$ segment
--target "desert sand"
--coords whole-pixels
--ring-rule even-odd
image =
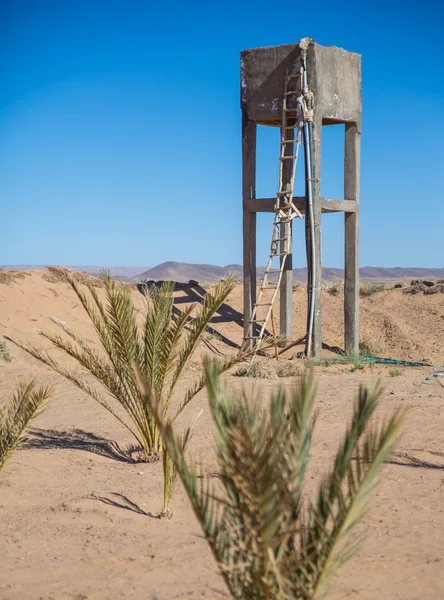
[[[33,428],[28,444],[15,454],[0,477],[0,599],[5,600],[163,600],[187,598],[229,598],[221,577],[179,483],[171,507],[174,512],[172,520],[154,518],[161,508],[162,494],[161,463],[133,463],[125,450],[132,441],[124,428],[98,404],[46,367],[9,342],[13,361],[0,363],[1,389],[6,395],[22,381],[34,376],[41,382],[56,387],[55,397]],[[361,299],[361,339],[372,345],[375,353],[400,359],[427,361],[432,367],[400,367],[402,375],[391,378],[388,366],[373,366],[352,372],[349,365],[314,368],[319,414],[309,473],[309,489],[323,474],[349,418],[359,385],[380,379],[384,387],[378,411],[381,419],[400,407],[408,409],[395,457],[383,469],[381,482],[372,497],[368,513],[352,535],[365,534],[365,541],[359,553],[341,569],[328,595],[328,599],[373,600],[379,599],[436,600],[444,598],[444,391],[432,374],[444,367],[444,294],[408,295],[396,288]],[[45,346],[37,331],[56,328],[49,317],[65,322],[92,341],[95,334],[74,294],[47,269],[23,273],[0,272],[0,333]],[[242,286],[237,286],[212,324],[218,335],[208,338],[220,353],[233,353],[241,340]],[[183,423],[202,408],[190,449],[205,473],[212,474],[212,426],[204,392],[200,393],[183,416]],[[342,298],[324,294],[323,339],[329,346],[342,346]],[[266,395],[279,383],[236,378],[229,374],[225,378],[230,390],[253,389]],[[302,336],[305,320],[305,290],[301,287],[294,290],[294,337]],[[201,372],[198,355],[178,394]],[[179,309],[193,298],[189,290],[177,291],[177,305]],[[140,294],[134,285],[130,288],[138,307],[143,306]],[[279,385],[294,386],[294,380],[285,379]],[[203,344],[199,354],[210,351]]]

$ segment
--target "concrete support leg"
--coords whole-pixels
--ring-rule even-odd
[[[313,281],[314,320],[313,337],[313,356],[317,358],[322,356],[322,298],[321,294],[322,282],[322,252],[321,229],[321,209],[318,202],[315,201],[314,214],[315,238],[316,255],[315,264],[315,277]]]
[[[316,253],[315,264],[315,276],[313,282],[312,290],[314,306],[314,317],[313,340],[312,355],[317,358],[322,356],[322,298],[321,294],[322,280],[322,254],[321,231],[321,217],[322,213],[320,201],[320,185],[321,163],[321,145],[322,123],[321,119],[318,119],[316,124],[313,128],[314,166],[314,216],[315,248]]]
[[[359,354],[359,232],[360,228],[359,217],[360,163],[360,132],[357,124],[347,124],[345,128],[345,155],[344,198],[357,202],[357,210],[353,213],[345,213],[345,268],[344,291],[344,340],[346,353]]]
[[[281,243],[281,248],[290,246],[290,253],[286,258],[280,286],[280,334],[286,336],[289,341],[292,337],[292,294],[293,276],[292,271],[293,267],[292,258],[292,223],[281,226],[281,235],[289,239]],[[287,185],[290,190],[292,175],[292,160],[284,161],[282,176],[284,186]],[[286,144],[284,150],[284,155],[293,156],[294,149],[292,144]],[[289,129],[284,131],[285,139],[294,140],[294,129]]]
[[[243,112],[242,127],[242,183],[243,205],[243,270],[244,292],[244,336],[247,337],[253,335],[253,330],[252,325],[248,322],[251,318],[253,307],[256,300],[256,214],[248,211],[247,204],[248,200],[255,199],[256,195],[256,124],[248,119],[246,112]],[[253,341],[251,340],[247,347],[251,347]]]

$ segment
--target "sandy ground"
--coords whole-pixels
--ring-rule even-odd
[[[229,598],[215,564],[179,485],[173,500],[174,517],[169,521],[152,518],[161,509],[162,489],[161,465],[129,463],[124,449],[132,442],[124,428],[95,402],[17,348],[12,348],[13,359],[11,363],[0,362],[1,385],[5,394],[30,375],[56,387],[55,398],[37,422],[30,443],[13,457],[0,478],[0,596],[1,600],[124,599]],[[419,599],[444,599],[444,391],[430,375],[444,366],[444,294],[407,296],[397,289],[361,299],[361,336],[383,355],[403,359],[428,360],[434,367],[402,368],[402,376],[390,377],[388,368],[375,366],[351,373],[349,365],[316,369],[319,415],[309,471],[309,488],[323,474],[347,422],[359,384],[380,379],[385,387],[378,412],[382,418],[400,406],[409,408],[397,450],[400,456],[385,466],[381,483],[372,498],[370,509],[354,534],[365,533],[366,541],[359,553],[341,570],[328,596],[331,600]],[[54,329],[49,316],[64,321],[91,339],[95,337],[74,295],[47,270],[0,282],[0,333],[39,343],[38,329]],[[213,324],[221,339],[209,338],[221,352],[228,353],[241,339],[240,316],[242,289],[237,287]],[[193,411],[204,409],[192,441],[192,453],[206,473],[212,473],[212,427],[205,396],[202,392],[183,419],[188,419]],[[324,341],[331,346],[342,344],[342,298],[324,295]],[[228,375],[227,384],[233,389],[248,388],[268,394],[277,382],[244,380]],[[304,319],[304,289],[295,290],[294,335],[302,334]],[[186,376],[179,394],[197,374],[197,365]],[[189,293],[179,292],[177,305],[190,300]],[[133,291],[137,303],[141,302],[137,291]],[[286,379],[285,387],[295,383]]]

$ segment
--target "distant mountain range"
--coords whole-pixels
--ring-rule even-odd
[[[131,281],[138,282],[144,280],[170,280],[178,282],[187,282],[191,279],[201,282],[215,282],[231,273],[236,274],[241,278],[243,269],[241,265],[233,264],[222,267],[206,264],[191,264],[170,261],[163,263],[152,268],[148,267],[111,267],[89,266],[77,266],[67,265],[67,267],[77,271],[82,271],[92,274],[100,274],[105,268],[115,278],[122,281]],[[396,267],[392,268],[372,267],[368,266],[360,268],[360,276],[364,279],[390,279],[413,278],[444,278],[444,268],[408,268]],[[344,278],[344,269],[330,268],[323,268],[323,279],[329,280]],[[6,265],[4,269],[31,270],[43,268],[49,265]],[[307,278],[307,268],[293,269],[293,277],[295,281],[305,282]],[[259,277],[264,273],[264,267],[258,267],[257,272]]]
[[[186,282],[191,279],[203,282],[213,282],[232,273],[242,276],[243,270],[241,265],[234,264],[221,267],[205,264],[192,264],[173,262],[166,262],[139,274],[134,278],[139,281],[143,279],[160,280],[171,280],[179,282]],[[384,279],[399,279],[404,277],[419,278],[444,278],[444,268],[406,268],[396,267],[392,268],[362,267],[360,273],[361,278]],[[344,269],[332,268],[323,268],[323,279],[329,280],[344,278]],[[307,268],[298,268],[293,270],[293,280],[303,282],[307,281]],[[262,276],[264,272],[264,267],[257,267],[257,276]]]

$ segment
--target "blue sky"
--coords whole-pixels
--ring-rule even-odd
[[[71,0],[0,1],[0,199],[1,205],[0,264],[154,265],[167,260],[220,264],[241,263],[242,257],[241,172],[239,86],[239,52],[246,48],[297,42],[302,36],[314,37],[320,44],[340,46],[363,55],[363,100],[361,218],[361,265],[443,267],[444,263],[444,151],[443,4],[437,0],[418,2],[332,2],[322,0],[312,6],[295,2],[283,4],[259,1],[178,2]],[[342,198],[343,130],[339,127],[326,128],[323,137],[322,194]],[[260,127],[258,143],[258,196],[273,196],[277,187],[279,142],[277,129]],[[323,219],[323,266],[342,267],[343,261],[342,215],[326,215]],[[260,215],[258,222],[258,263],[264,264],[268,251],[272,215]],[[305,266],[302,223],[295,225],[294,266]]]

